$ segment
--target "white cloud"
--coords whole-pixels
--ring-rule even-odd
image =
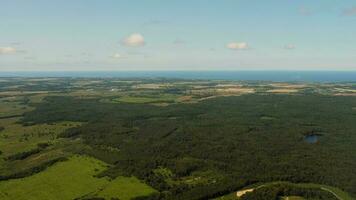
[[[344,10],[343,14],[347,16],[356,16],[356,6],[353,7],[349,9]]]
[[[0,55],[10,54],[14,54],[18,52],[16,48],[10,47],[0,47]]]
[[[123,39],[121,42],[122,45],[130,47],[140,47],[145,45],[145,41],[143,36],[141,34],[137,33],[134,33],[130,35]]]
[[[292,50],[296,48],[296,46],[292,44],[288,44],[284,46],[284,49],[288,50]]]
[[[232,43],[228,43],[226,46],[226,48],[234,50],[244,50],[249,49],[249,47],[248,43],[244,42],[230,42]]]

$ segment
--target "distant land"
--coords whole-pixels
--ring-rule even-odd
[[[0,77],[75,77],[98,78],[107,78],[111,77],[116,78],[167,78],[190,79],[228,80],[260,81],[273,81],[314,82],[350,82],[356,81],[356,71],[60,71],[39,71],[35,72],[20,71],[16,72],[0,72]]]

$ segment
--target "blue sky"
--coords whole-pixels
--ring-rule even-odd
[[[265,1],[257,0],[113,0],[0,0],[0,71],[16,71],[119,70],[356,70],[356,0],[271,0]]]

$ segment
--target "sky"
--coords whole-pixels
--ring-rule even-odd
[[[157,70],[356,70],[356,0],[156,0],[0,0],[0,71],[71,71],[142,70],[146,71]]]

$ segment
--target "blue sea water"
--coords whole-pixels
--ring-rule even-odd
[[[257,81],[274,81],[313,82],[356,82],[356,71],[94,71],[65,71],[61,72],[0,72],[0,77],[80,77],[95,78],[93,77],[102,78],[112,77],[125,78],[168,78],[191,79],[201,79],[224,80],[234,80]]]

